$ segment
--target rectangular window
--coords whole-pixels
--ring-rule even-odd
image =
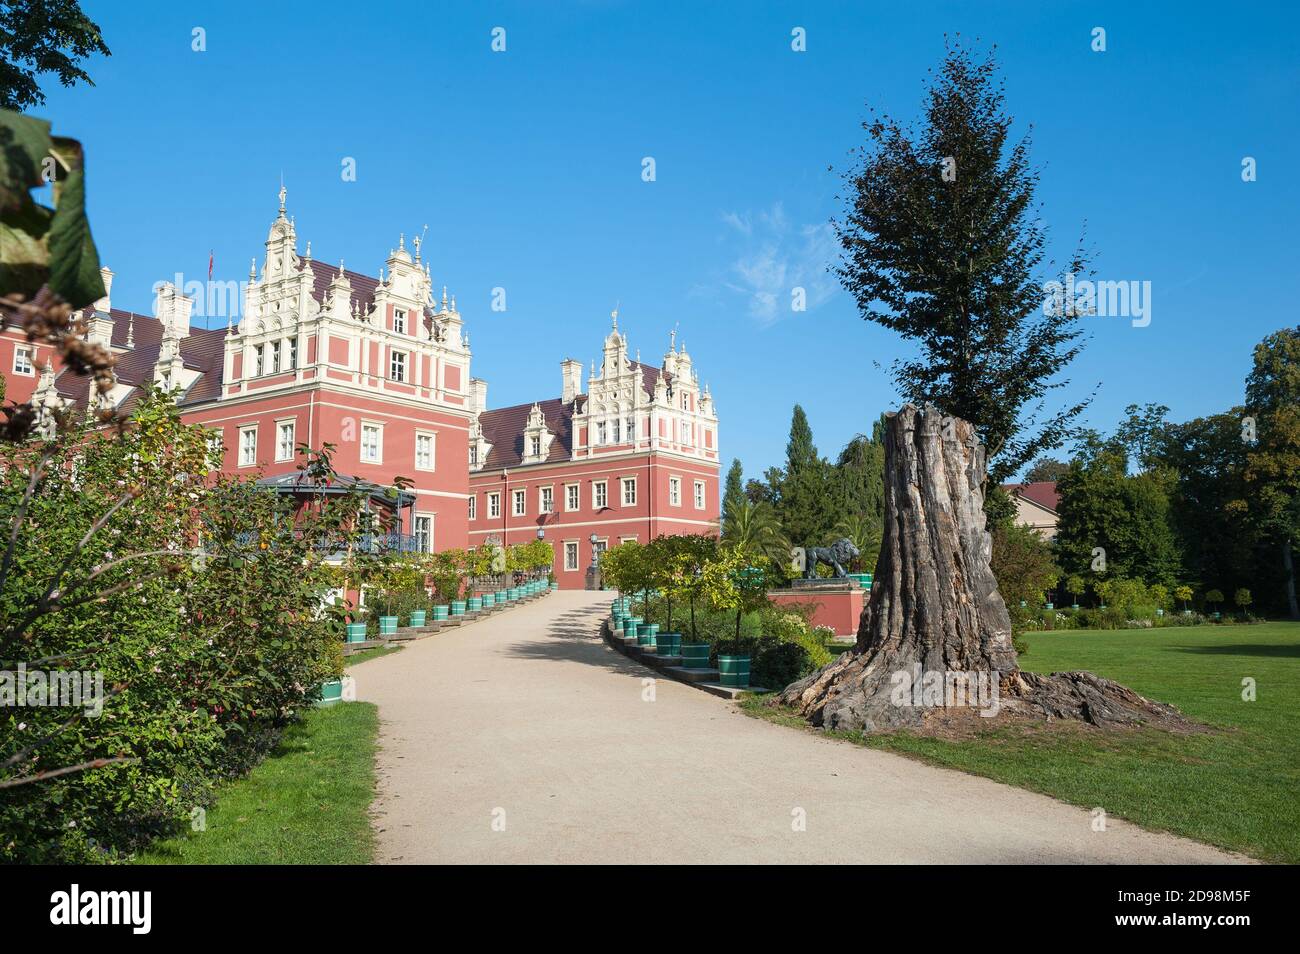
[[[390,359],[390,378],[395,381],[401,382],[405,381],[406,363],[406,354],[399,351],[392,351]]]
[[[532,436],[530,439],[530,456],[535,458],[541,456],[541,440],[540,436]]]
[[[478,445],[476,443],[469,446],[469,461],[472,466],[476,466],[479,461]]]
[[[264,348],[261,344],[254,347],[254,376],[260,376],[263,374],[264,360]]]
[[[379,463],[382,459],[382,428],[378,425],[363,423],[361,429],[361,461],[371,463]]]
[[[32,357],[33,353],[31,347],[20,347],[15,348],[13,367],[13,372],[24,375],[34,375],[34,369]]]
[[[297,346],[296,339],[288,339],[285,344],[286,352],[286,370],[292,370],[296,369],[297,357]]]
[[[295,421],[285,421],[277,423],[277,438],[276,461],[291,461],[294,457]]]
[[[577,511],[580,507],[580,486],[577,484],[566,485],[566,511]]]
[[[606,443],[606,425],[604,421],[598,422],[596,430],[596,442],[598,445],[602,445]]]
[[[257,426],[242,427],[239,432],[240,437],[239,444],[239,466],[252,466],[256,464],[257,448]]]
[[[400,309],[395,309],[393,321],[393,329],[395,333],[406,334],[406,325],[407,311]]]
[[[577,541],[566,541],[564,544],[564,569],[570,571],[574,571],[578,569],[579,545]]]
[[[694,505],[696,509],[704,509],[706,504],[705,499],[705,481],[694,481]]]
[[[433,552],[433,517],[429,515],[420,515],[416,514],[413,521],[413,532],[416,548],[419,552]]]
[[[669,484],[669,501],[672,506],[680,506],[681,502],[681,479],[677,477],[670,477]]]
[[[435,440],[433,434],[417,433],[415,440],[415,467],[418,469],[431,471],[435,469]]]
[[[621,482],[622,484],[622,502],[624,506],[634,506],[636,503],[636,478],[623,478]]]
[[[621,442],[621,420],[616,418],[613,422],[613,442],[617,444]]]
[[[476,506],[477,499],[475,495],[468,498],[468,520],[475,520],[477,507]]]
[[[631,442],[636,440],[635,425],[634,418],[629,417],[626,422],[626,439]]]
[[[526,492],[523,490],[515,490],[512,495],[513,497],[513,516],[524,516],[526,513]]]
[[[553,512],[553,488],[548,486],[540,489],[540,513],[548,514]]]
[[[269,347],[270,351],[270,373],[278,373],[280,369],[281,346],[279,342],[272,342]]]
[[[607,485],[605,481],[598,481],[593,483],[593,505],[595,509],[602,509],[608,506],[607,489]]]
[[[488,502],[488,516],[491,518],[497,518],[501,516],[500,497],[500,493],[490,493],[487,498]]]
[[[593,544],[593,561],[599,563],[600,558],[606,550],[608,546],[608,542],[606,539],[602,539]]]

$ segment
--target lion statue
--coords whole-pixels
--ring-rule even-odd
[[[817,564],[823,563],[831,567],[835,578],[847,578],[847,573],[844,566],[860,556],[860,551],[849,538],[841,538],[828,547],[806,547],[805,556],[806,561],[804,579],[816,579]]]

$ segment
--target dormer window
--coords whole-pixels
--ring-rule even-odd
[[[535,457],[541,457],[541,440],[540,436],[533,436],[530,441],[530,456]]]
[[[393,320],[393,332],[400,334],[405,334],[407,330],[407,311],[400,309],[395,309]]]

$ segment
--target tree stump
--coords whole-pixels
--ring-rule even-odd
[[[810,723],[830,729],[858,729],[870,732],[923,727],[937,716],[979,712],[1080,720],[1097,726],[1153,724],[1182,729],[1193,728],[1175,709],[1143,698],[1124,687],[1086,672],[1040,674],[1020,672],[1012,640],[1010,618],[990,566],[991,534],[985,530],[983,450],[970,423],[908,404],[889,417],[885,443],[883,540],[869,601],[861,615],[856,646],[817,672],[785,688],[776,701],[796,708]]]

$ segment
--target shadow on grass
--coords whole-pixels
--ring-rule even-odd
[[[1300,658],[1300,644],[1229,644],[1227,645],[1185,646],[1177,647],[1177,651],[1197,654],[1220,655],[1231,655],[1286,658]]]

